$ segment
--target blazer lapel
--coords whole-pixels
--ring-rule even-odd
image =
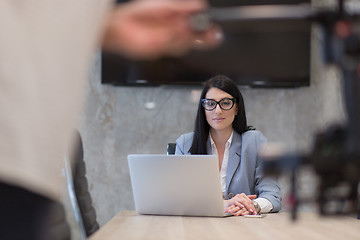
[[[233,139],[230,147],[228,163],[227,171],[226,176],[226,181],[227,191],[229,191],[229,189],[230,183],[234,175],[236,170],[238,169],[241,159],[241,146],[242,142],[241,139],[241,135],[234,131],[233,135]]]

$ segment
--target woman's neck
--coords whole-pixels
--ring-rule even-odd
[[[210,129],[210,133],[213,140],[217,146],[225,146],[226,141],[228,140],[231,135],[233,131],[233,130],[231,127],[230,129],[218,130]]]

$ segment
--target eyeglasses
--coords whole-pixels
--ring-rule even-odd
[[[233,107],[235,102],[235,98],[225,98],[218,101],[213,100],[215,99],[201,99],[201,103],[205,110],[210,111],[214,110],[217,106],[219,103],[220,108],[223,110],[229,110]]]

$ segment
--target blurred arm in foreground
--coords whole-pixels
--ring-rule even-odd
[[[134,58],[157,58],[164,55],[171,56],[177,56],[182,55],[192,49],[200,49],[204,50],[218,46],[221,43],[222,35],[220,28],[213,24],[205,31],[196,31],[191,27],[190,20],[193,15],[206,9],[206,4],[203,0],[196,1],[184,0],[186,1],[166,0],[140,0],[128,3],[120,4],[111,12],[105,31],[103,42],[103,46],[105,50],[117,52],[125,57]]]

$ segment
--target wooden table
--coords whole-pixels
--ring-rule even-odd
[[[117,215],[93,235],[89,240],[132,240],[136,239],[163,240],[174,240],[185,239],[204,240],[239,239],[244,240],[249,239],[253,240],[260,239],[293,240],[301,239],[308,240],[331,240],[329,239],[339,240],[360,239],[360,220],[350,216],[322,217],[315,213],[306,212],[304,213],[298,213],[298,220],[293,223],[290,219],[290,213],[286,212],[269,214],[264,218],[229,217],[225,218],[195,217],[167,216],[139,215],[133,211],[123,211]]]

